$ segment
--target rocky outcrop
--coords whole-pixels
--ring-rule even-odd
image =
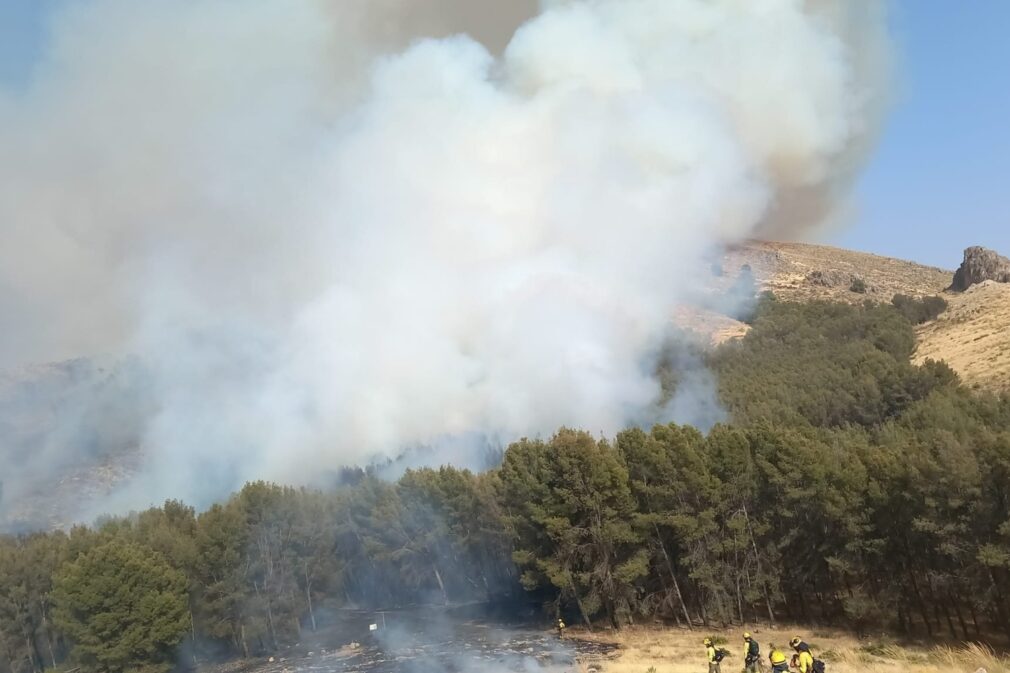
[[[981,247],[969,247],[964,254],[964,261],[955,274],[950,289],[961,292],[966,290],[973,285],[989,280],[1002,283],[1010,283],[1010,260],[991,250]]]

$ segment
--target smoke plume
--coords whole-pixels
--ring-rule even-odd
[[[660,388],[650,366],[669,332],[671,308],[695,291],[713,249],[757,234],[798,235],[837,215],[880,118],[888,68],[885,12],[879,0],[578,0],[545,2],[540,10],[517,3],[448,1],[89,0],[68,5],[53,16],[47,49],[25,89],[0,91],[0,366],[5,368],[82,356],[130,354],[144,371],[140,429],[143,469],[117,503],[140,506],[172,495],[201,504],[254,477],[305,484],[327,469],[474,434],[503,441],[568,425],[606,434],[655,415]],[[677,408],[695,408],[681,393]]]

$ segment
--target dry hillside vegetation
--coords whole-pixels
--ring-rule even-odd
[[[772,291],[779,299],[787,301],[829,300],[856,303],[868,300],[889,302],[896,293],[917,296],[941,294],[950,284],[953,272],[897,259],[814,244],[751,241],[727,251],[710,281],[716,293],[728,290],[739,277],[744,266],[751,268],[758,291]],[[678,327],[695,333],[703,340],[715,344],[744,335],[748,329],[746,325],[719,312],[718,308],[681,307],[675,314],[674,321]],[[852,288],[855,281],[860,281],[865,287],[865,292],[854,292]]]
[[[716,311],[692,306],[679,306],[674,311],[673,322],[679,328],[692,333],[702,340],[717,345],[731,339],[743,337],[748,332],[748,326],[744,323]]]
[[[920,362],[926,359],[945,360],[969,384],[995,389],[1010,390],[1010,284],[987,281],[981,284],[973,286],[963,293],[950,293],[944,296],[949,303],[949,309],[936,320],[919,328],[916,358]]]
[[[791,301],[826,300],[856,302],[865,300],[888,301],[897,293],[917,296],[938,294],[950,285],[953,272],[912,262],[820,245],[754,241],[729,251],[725,256],[724,267],[727,272],[734,273],[744,264],[750,265],[762,289],[773,291],[780,299]],[[854,280],[860,280],[866,285],[864,294],[851,290]]]
[[[728,251],[722,261],[722,277],[716,279],[716,286],[729,287],[745,265],[751,268],[759,290],[770,290],[782,301],[828,300],[855,303],[865,301],[889,302],[896,293],[913,296],[940,295],[948,302],[949,308],[939,319],[918,328],[917,363],[929,359],[946,361],[968,385],[1000,390],[1010,390],[1010,284],[988,281],[962,292],[948,291],[954,272],[911,262],[820,245],[753,241]],[[712,310],[683,308],[676,313],[675,322],[714,344],[744,335],[748,329],[745,324]],[[853,292],[853,281],[862,280],[866,292]]]
[[[806,636],[818,658],[824,658],[830,673],[974,673],[981,668],[990,673],[1010,673],[1010,661],[984,646],[968,645],[957,647],[942,646],[933,648],[907,647],[872,641],[860,641],[842,632],[817,632]],[[619,649],[609,657],[584,660],[581,665],[582,671],[596,670],[605,673],[693,673],[706,670],[707,665],[701,640],[706,633],[644,627],[614,632],[577,635],[582,639],[618,644]],[[735,673],[743,668],[741,630],[711,634],[732,654],[722,663],[722,671]],[[751,629],[761,646],[764,670],[768,672],[767,657],[769,643],[774,643],[790,656],[787,643],[796,630]]]

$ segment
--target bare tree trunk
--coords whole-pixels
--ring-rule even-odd
[[[190,602],[189,613],[191,625],[192,647],[192,657],[194,666],[197,666],[197,640],[195,628],[195,621],[191,603]]]
[[[771,625],[774,626],[776,622],[766,576],[763,571],[756,542],[748,512],[745,504],[742,508],[747,526],[752,547],[755,554],[755,560],[757,567],[757,571],[761,578],[761,582],[764,595]]]
[[[46,607],[44,601],[40,601],[40,607],[42,623],[46,636],[47,647],[49,651],[52,668],[56,668],[57,664],[50,630],[48,622]]]
[[[36,671],[38,670],[33,653],[33,649],[30,637],[25,632],[24,636],[26,645],[26,657],[28,660],[32,671]]]
[[[311,591],[308,587],[306,590],[306,595],[308,606],[309,612],[312,631],[314,632],[317,630],[317,626],[316,619],[314,615],[314,611],[312,599],[311,595]]]
[[[976,636],[977,639],[981,640],[982,636],[981,635],[980,627],[974,602],[969,601],[968,606]]]
[[[316,620],[314,614],[313,603],[311,593],[311,582],[308,570],[308,565],[307,562],[304,566],[304,571],[306,582],[306,594],[307,604],[309,612],[312,631],[315,632],[317,628]]]
[[[953,608],[963,635],[963,640],[968,641],[970,637],[965,619],[964,618],[961,608],[948,589],[947,596],[948,601]]]
[[[927,632],[931,639],[933,636],[933,628],[928,613],[917,584],[914,574],[910,568],[906,565],[906,570],[913,592],[915,599],[921,615],[924,621]]]
[[[669,606],[673,614],[678,627],[683,627],[684,625],[679,612],[673,604],[673,601],[669,590],[664,587],[665,601]],[[687,628],[691,630],[691,624],[686,624]],[[657,606],[656,614],[657,616],[659,611]]]
[[[278,645],[272,611],[272,607],[270,598],[264,587],[266,611],[271,638],[274,650],[278,650]],[[260,595],[260,591],[258,583],[254,582],[254,588],[258,596]]]
[[[570,587],[582,617],[587,627],[591,630],[592,628],[591,620],[585,610],[581,599],[576,588],[573,580],[569,577]]]
[[[996,610],[997,617],[1008,637],[1010,637],[1010,619],[1005,613],[1005,602],[1002,591],[997,581],[994,571],[990,567],[989,573],[992,584],[995,591],[995,595],[993,600]]]
[[[266,603],[266,607],[269,629],[270,627],[271,638],[274,650],[278,650],[278,645],[275,628],[272,611],[271,601],[268,596]]]
[[[941,614],[945,617],[952,639],[956,639],[957,635],[948,609],[945,603],[937,597],[933,587],[933,583],[927,572],[926,577],[926,586],[933,609],[936,620],[936,626],[938,631],[942,631]]]
[[[654,528],[660,548],[666,562],[667,567],[672,579],[674,588],[683,611],[688,630],[693,630],[690,616],[682,595],[677,578],[676,573],[669,555],[661,538],[658,527],[655,523]]]
[[[244,623],[240,623],[240,639],[241,645],[243,650],[244,658],[248,659],[250,655],[247,641]]]
[[[40,661],[41,657],[37,656],[38,651],[37,644],[34,640],[32,633],[28,626],[22,623],[22,634],[24,638],[26,646],[26,657],[28,660],[32,671],[42,671],[45,664]],[[27,606],[24,606],[25,611],[27,612]]]
[[[436,566],[433,565],[432,567],[438,584],[443,597],[443,604],[446,605],[449,603],[447,593],[441,575],[438,570]]]
[[[738,614],[741,625],[745,622],[743,611],[743,606],[740,579],[741,579],[739,570],[738,569],[735,580]]]

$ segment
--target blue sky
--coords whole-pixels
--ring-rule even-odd
[[[828,241],[846,247],[910,259],[949,268],[957,267],[963,248],[979,243],[1010,254],[1010,38],[1010,0],[894,0],[893,25],[899,58],[899,79],[896,103],[879,144],[858,186],[854,223]],[[21,87],[27,80],[45,41],[45,13],[65,0],[0,0],[0,83]]]
[[[0,83],[7,85],[22,85],[30,75],[31,65],[38,56],[43,46],[45,31],[45,14],[63,0],[0,0]]]
[[[896,103],[875,153],[858,186],[856,222],[831,242],[844,246],[951,268],[958,266],[963,248],[974,244],[985,245],[1010,255],[1010,4],[1010,0],[900,0],[894,3],[893,24],[899,59],[899,84]]]

